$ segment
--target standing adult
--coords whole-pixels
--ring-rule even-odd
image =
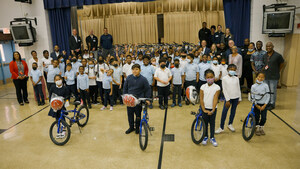
[[[252,54],[251,59],[250,57],[251,65],[252,69],[256,76],[260,71],[261,73],[264,69],[264,56],[266,53],[266,51],[261,49],[263,45],[262,41],[258,41],[257,40],[256,45],[257,50]]]
[[[238,52],[238,50],[236,46],[234,46],[230,49],[232,50],[232,54],[229,55],[229,64],[233,64],[237,66],[236,73],[236,75],[239,77],[237,78],[241,78],[242,74],[242,69],[243,61],[242,57]]]
[[[215,36],[216,26],[214,25],[213,24],[210,28],[211,33],[210,38],[210,42],[209,40],[208,45],[211,49],[211,45],[215,43],[216,43]]]
[[[9,65],[10,71],[12,75],[11,77],[15,86],[16,91],[17,99],[20,105],[23,106],[24,104],[24,102],[28,104],[29,103],[28,98],[27,86],[28,76],[28,67],[26,62],[22,60],[21,61],[21,56],[19,52],[15,51],[13,54],[13,61],[11,61]]]
[[[81,55],[81,46],[82,42],[81,37],[77,35],[77,30],[75,29],[72,30],[72,35],[69,39],[69,44],[71,52],[74,56],[74,53],[77,57],[80,53]]]
[[[265,81],[269,86],[271,94],[272,93],[273,93],[270,98],[270,104],[266,107],[271,110],[275,108],[276,99],[277,91],[277,87],[278,81],[280,77],[280,72],[282,69],[284,65],[284,60],[281,54],[280,54],[275,51],[274,50],[274,46],[271,41],[266,44],[266,49],[267,53],[264,56],[264,62],[265,68],[264,66],[264,71],[266,75]]]
[[[91,30],[89,36],[86,37],[86,42],[88,50],[93,53],[95,58],[98,58],[97,48],[98,44],[98,38],[93,34],[93,30]]]
[[[54,50],[50,55],[50,56],[53,60],[57,60],[60,55],[63,55],[64,56],[64,60],[68,59],[66,57],[66,52],[64,51],[60,52],[60,49],[58,45],[56,45],[54,46]]]
[[[105,60],[108,54],[112,55],[113,51],[112,50],[113,39],[112,35],[108,34],[108,29],[106,28],[104,28],[104,33],[105,34],[101,35],[100,40],[100,45],[102,48],[102,55],[104,58]]]
[[[244,93],[249,93],[252,85],[253,85],[253,76],[251,64],[251,57],[255,52],[255,45],[252,41],[248,46],[247,53],[246,52],[243,56],[243,64],[242,75],[241,79],[240,86],[244,85],[244,81],[246,78],[247,84],[247,90],[244,91]]]
[[[207,23],[205,22],[202,23],[202,28],[199,30],[198,35],[198,36],[200,43],[204,40],[207,42],[211,41],[210,40],[211,32],[207,27]]]
[[[221,38],[221,42],[224,42],[227,48],[228,48],[229,44],[229,41],[234,39],[234,37],[231,33],[229,28],[226,28],[225,33],[226,34],[223,34]]]
[[[220,48],[221,39],[224,33],[222,31],[222,26],[220,25],[217,26],[217,31],[214,35],[214,38],[215,42],[214,43],[216,44],[217,48]]]

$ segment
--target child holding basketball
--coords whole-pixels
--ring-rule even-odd
[[[202,116],[205,122],[206,128],[206,133],[203,141],[202,142],[203,145],[206,145],[208,140],[208,122],[210,125],[210,141],[215,147],[218,145],[214,137],[215,129],[215,120],[217,111],[217,107],[218,99],[220,92],[220,87],[216,84],[214,83],[215,79],[215,75],[213,70],[209,69],[207,69],[204,74],[206,79],[207,83],[202,85],[200,89],[200,103],[201,109],[203,112]]]
[[[256,126],[256,130],[255,134],[259,136],[261,135],[265,135],[264,129],[264,125],[266,122],[267,111],[266,107],[270,100],[270,95],[268,94],[264,95],[264,96],[261,100],[261,94],[266,94],[264,93],[270,92],[269,87],[266,83],[264,83],[265,78],[265,74],[261,72],[257,75],[256,79],[256,83],[252,85],[251,90],[252,97],[258,100],[255,105],[254,110],[255,114]]]

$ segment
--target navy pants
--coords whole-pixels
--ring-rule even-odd
[[[167,106],[168,104],[169,89],[169,85],[164,87],[159,87],[158,85],[158,95],[160,96],[159,99],[159,105],[163,105]],[[163,103],[164,101],[164,105]]]
[[[265,109],[262,111],[261,111],[255,107],[254,108],[256,123],[256,125],[263,126],[264,126],[265,122],[266,124],[267,109]],[[259,106],[263,106],[265,104],[258,104]],[[261,120],[260,118],[261,116]]]
[[[210,126],[210,138],[214,138],[215,128],[215,121],[217,110],[216,108],[215,111],[212,115],[208,115],[208,114],[203,112],[202,115],[202,117],[205,123],[206,127],[206,132],[205,137],[208,137],[208,122]],[[212,111],[212,109],[211,109],[207,109],[205,110]]]
[[[97,85],[99,90],[100,97],[103,105],[104,102],[104,90],[102,84],[102,82],[101,81],[97,81]]]
[[[181,96],[182,90],[181,86],[183,85],[172,85],[174,86],[173,89],[173,104],[176,104],[176,95],[177,93],[178,100],[178,104],[182,103],[181,102]]]
[[[36,84],[38,85],[34,86],[35,95],[39,104],[42,103],[46,102],[44,100],[44,95],[42,89],[42,84]]]
[[[136,115],[136,119],[135,124],[136,128],[139,128],[140,123],[141,119],[141,115],[142,107],[141,105],[137,105],[136,107],[127,107],[127,111],[129,126],[132,130],[134,127],[134,114]]]
[[[76,85],[75,84],[73,85],[66,85],[66,86],[69,91],[71,95],[72,93],[75,97],[75,101],[79,101],[79,99]]]
[[[239,98],[235,98],[237,99],[231,99],[229,100],[231,104],[231,111],[229,120],[228,125],[232,124],[235,116],[236,110],[239,100]],[[226,119],[227,113],[229,109],[228,107],[227,109],[225,105],[227,101],[224,101],[224,105],[221,118],[220,128],[224,129],[224,124]]]
[[[104,106],[107,107],[108,101],[109,99],[110,105],[111,106],[113,106],[113,95],[109,95],[111,90],[112,89],[104,89]]]

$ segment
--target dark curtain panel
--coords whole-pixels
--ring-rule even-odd
[[[236,45],[239,46],[243,46],[243,42],[245,38],[249,38],[250,36],[250,16],[251,4],[251,0],[223,0],[224,11],[225,19],[225,23],[227,28],[230,28],[231,32],[234,36],[234,40]]]

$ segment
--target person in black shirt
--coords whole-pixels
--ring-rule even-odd
[[[250,43],[250,41],[247,37],[245,40],[244,38],[244,45],[245,46],[241,47],[241,52],[243,57],[247,54],[248,50],[248,47]]]
[[[208,47],[211,48],[212,44],[214,44],[215,43],[216,45],[215,34],[216,26],[214,25],[212,25],[210,29],[211,32],[210,37],[210,41],[208,43]]]
[[[240,84],[241,86],[244,85],[244,79],[246,79],[247,83],[247,90],[244,91],[244,93],[246,93],[250,92],[251,87],[253,84],[253,77],[251,63],[250,59],[252,55],[255,51],[255,45],[252,41],[248,46],[247,52],[242,56],[243,58],[243,64],[242,75]]]
[[[151,89],[148,82],[146,78],[140,74],[141,70],[141,68],[139,64],[134,64],[132,67],[132,74],[128,76],[124,84],[123,90],[123,94],[130,94],[134,95],[139,98],[150,98],[151,96]],[[129,125],[129,129],[124,133],[128,134],[134,131],[134,114],[136,115],[136,119],[135,124],[136,128],[135,129],[137,135],[139,132],[139,127],[141,119],[141,115],[142,107],[139,103],[139,105],[136,105],[136,107],[127,107],[127,112]],[[147,101],[147,104],[150,105],[150,101]]]
[[[60,49],[58,45],[56,45],[54,46],[54,50],[50,55],[50,56],[53,60],[57,60],[59,55],[63,55],[65,60],[66,58],[66,52],[64,50],[61,52],[60,53]]]
[[[221,42],[224,42],[226,46],[226,48],[229,48],[231,46],[228,44],[230,40],[234,40],[234,37],[231,33],[229,28],[226,28],[225,32],[222,36],[221,38]]]
[[[199,30],[198,35],[199,41],[202,42],[204,40],[207,42],[211,41],[210,40],[211,33],[209,29],[207,28],[207,24],[208,23],[204,22],[202,24],[202,29]]]
[[[82,41],[80,37],[80,36],[77,35],[77,30],[75,29],[72,30],[72,35],[69,39],[69,43],[71,52],[74,56],[74,53],[77,57],[80,53],[81,55],[81,47]]]
[[[214,42],[217,46],[218,50],[220,47],[221,39],[224,33],[222,31],[222,27],[223,26],[219,25],[218,24],[217,31],[214,35],[214,38],[215,42]]]
[[[113,39],[112,35],[108,34],[108,29],[106,28],[104,28],[104,33],[105,34],[101,35],[100,40],[100,45],[102,48],[102,55],[104,58],[105,59],[107,58],[105,57],[109,54],[112,55],[113,53],[112,49]]]
[[[86,37],[86,42],[88,50],[93,53],[95,58],[98,58],[97,55],[98,38],[93,34],[93,30],[91,30],[89,36]]]

